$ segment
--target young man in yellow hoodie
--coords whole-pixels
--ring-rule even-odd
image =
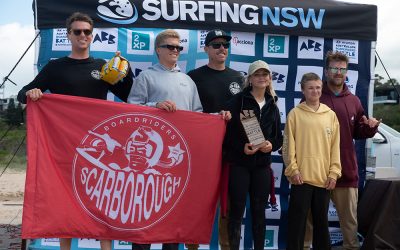
[[[322,90],[322,82],[318,75],[312,73],[308,73],[302,76],[301,87],[306,101],[301,103],[291,111],[288,115],[284,133],[283,152],[283,159],[286,167],[285,174],[292,185],[290,196],[288,214],[288,224],[287,247],[288,250],[296,249],[297,250],[303,249],[305,228],[308,212],[311,208],[314,222],[319,222],[314,225],[313,246],[316,249],[330,249],[330,240],[328,228],[328,217],[327,215],[330,197],[328,192],[335,188],[337,178],[341,177],[340,151],[339,147],[340,143],[340,133],[338,120],[335,114],[330,108],[319,101]]]

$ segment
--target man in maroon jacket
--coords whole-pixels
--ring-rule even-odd
[[[320,101],[330,107],[336,113],[340,126],[340,154],[342,169],[342,177],[337,180],[336,188],[331,193],[331,199],[336,207],[343,236],[343,249],[359,249],[359,242],[357,236],[357,228],[358,230],[357,217],[358,187],[358,167],[353,139],[364,139],[373,137],[380,123],[381,122],[372,117],[368,119],[365,115],[364,110],[358,97],[352,94],[345,83],[349,60],[347,56],[339,52],[333,52],[329,51],[326,57],[325,71],[326,81],[324,84]],[[308,226],[305,238],[305,246],[310,244],[311,232],[310,226]]]

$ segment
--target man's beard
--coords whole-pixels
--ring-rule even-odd
[[[344,79],[346,78],[342,77],[344,78],[328,78],[328,83],[335,86],[340,86],[344,84]]]

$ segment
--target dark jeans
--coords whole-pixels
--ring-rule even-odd
[[[249,192],[250,198],[250,208],[252,220],[252,229],[254,245],[254,250],[264,249],[265,234],[266,228],[265,213],[265,209],[270,190],[271,175],[269,166],[264,166],[249,168],[245,166],[232,165],[230,169],[229,180],[230,212],[229,217],[228,228],[229,242],[231,250],[238,250],[240,242],[242,218],[245,208],[247,195]]]
[[[162,250],[178,250],[179,246],[179,243],[163,243],[162,246]],[[151,244],[140,244],[132,243],[132,250],[150,250]]]
[[[328,225],[328,213],[329,201],[330,197],[327,189],[306,184],[300,185],[292,185],[291,188],[288,212],[288,223],[287,246],[287,250],[303,250],[305,230],[306,226],[307,216],[310,209],[311,208],[313,223],[313,249],[320,249],[327,250],[331,249]]]

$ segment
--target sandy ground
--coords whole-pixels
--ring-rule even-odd
[[[0,224],[20,225],[22,221],[22,209],[25,180],[25,172],[7,171],[0,177]]]

